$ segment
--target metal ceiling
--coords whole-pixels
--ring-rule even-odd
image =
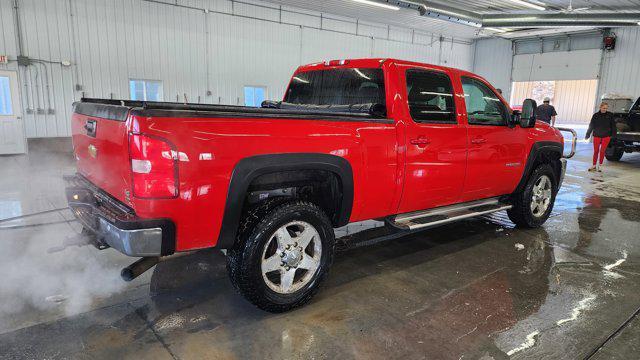
[[[468,39],[490,36],[497,36],[511,38],[541,34],[573,32],[596,28],[592,26],[554,28],[553,24],[547,24],[539,28],[532,25],[531,28],[519,29],[505,33],[500,33],[487,30],[483,30],[463,24],[442,20],[433,16],[422,16],[416,10],[406,9],[394,11],[349,0],[328,0],[318,1],[296,0],[268,0],[274,3],[301,8],[328,14],[340,15],[358,19],[362,21],[368,21],[409,28],[439,35]],[[579,10],[568,13],[563,12],[569,5],[569,0],[525,0],[531,3],[538,4],[544,4],[546,11],[536,11],[510,0],[481,0],[477,1],[463,0],[439,0],[435,1],[411,0],[412,3],[431,5],[436,8],[442,6],[460,10],[461,15],[476,15],[493,18],[511,14],[527,19],[526,14],[539,14],[555,16],[568,16],[576,19],[582,17],[595,18],[589,14],[616,13],[640,13],[640,0],[572,0],[572,7]],[[565,25],[588,25],[588,23],[579,23],[565,22]],[[616,26],[615,21],[601,26]],[[509,25],[515,25],[513,21]],[[560,15],[550,15],[556,13]]]
[[[273,3],[329,14],[341,16],[382,24],[414,29],[425,32],[451,37],[455,37],[463,39],[472,39],[476,37],[477,30],[466,25],[456,24],[444,21],[431,19],[421,16],[416,10],[403,9],[399,11],[393,11],[373,6],[360,3],[350,0],[323,0],[319,1],[297,0],[268,0]]]
[[[477,1],[457,0],[447,0],[446,4],[453,7],[461,8],[466,10],[483,14],[494,13],[517,12],[527,11],[529,10],[525,7],[508,0],[481,0]],[[606,12],[614,11],[629,12],[636,12],[640,10],[640,0],[573,0],[573,9],[589,7],[589,12],[595,11]],[[549,11],[559,11],[567,8],[569,4],[569,0],[541,0],[539,1],[529,1],[533,3],[544,3]]]

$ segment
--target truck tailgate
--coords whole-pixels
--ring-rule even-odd
[[[128,143],[128,120],[129,108],[124,106],[89,103],[75,103],[72,119],[72,139],[78,172],[95,185],[127,205],[132,206],[130,199],[131,178]]]

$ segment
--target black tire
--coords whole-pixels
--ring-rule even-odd
[[[617,162],[618,160],[619,162],[622,157],[624,153],[624,148],[620,146],[617,145],[612,141],[605,151],[605,156],[608,161]]]
[[[307,303],[316,293],[325,279],[333,260],[335,243],[333,227],[327,215],[316,205],[306,201],[295,201],[291,202],[268,202],[248,212],[241,223],[236,243],[234,247],[227,252],[227,267],[230,278],[234,286],[244,298],[262,310],[275,313],[285,312]],[[301,288],[293,293],[285,294],[279,293],[271,289],[263,278],[261,267],[263,252],[276,230],[293,221],[302,221],[312,226],[318,233],[322,247],[319,266],[308,282]]]
[[[554,204],[557,191],[557,179],[552,167],[548,164],[541,164],[533,170],[524,188],[521,192],[512,195],[512,201],[513,207],[507,211],[510,220],[519,227],[534,228],[540,227],[547,220],[553,209]],[[551,181],[551,199],[548,207],[545,212],[538,216],[535,216],[531,208],[531,204],[533,199],[533,187],[543,176],[547,176]]]

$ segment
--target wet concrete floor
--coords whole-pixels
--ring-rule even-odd
[[[640,154],[626,154],[620,163],[607,163],[603,174],[587,173],[591,155],[588,143],[579,145],[578,155],[572,159],[553,214],[543,228],[532,230],[515,229],[503,213],[437,228],[397,240],[339,252],[326,285],[306,307],[284,314],[274,315],[257,310],[235,293],[226,275],[224,256],[218,251],[205,251],[162,263],[130,284],[119,280],[119,270],[132,260],[110,249],[102,251],[86,246],[75,246],[67,239],[81,229],[65,209],[61,174],[73,172],[73,163],[64,143],[33,142],[29,156],[0,156],[0,219],[53,210],[36,216],[0,222],[0,359],[119,359],[123,358],[184,359],[308,359],[399,359],[523,359],[638,358],[640,343]]]

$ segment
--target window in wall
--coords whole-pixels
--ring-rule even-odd
[[[13,115],[12,105],[11,92],[9,80],[9,77],[4,76],[0,76],[0,115]]]
[[[487,86],[480,81],[472,78],[462,77],[462,81],[468,117],[468,123],[474,125],[507,125],[508,115],[507,109],[496,94]]]
[[[244,92],[245,106],[256,107],[261,107],[262,102],[265,100],[266,94],[266,87],[258,86],[244,86]]]
[[[162,81],[152,80],[131,79],[129,84],[130,86],[130,96],[131,100],[148,101],[162,101],[163,97],[163,88]]]
[[[450,78],[446,74],[438,72],[414,69],[407,71],[406,77],[409,109],[413,120],[417,122],[456,123],[454,100]]]

